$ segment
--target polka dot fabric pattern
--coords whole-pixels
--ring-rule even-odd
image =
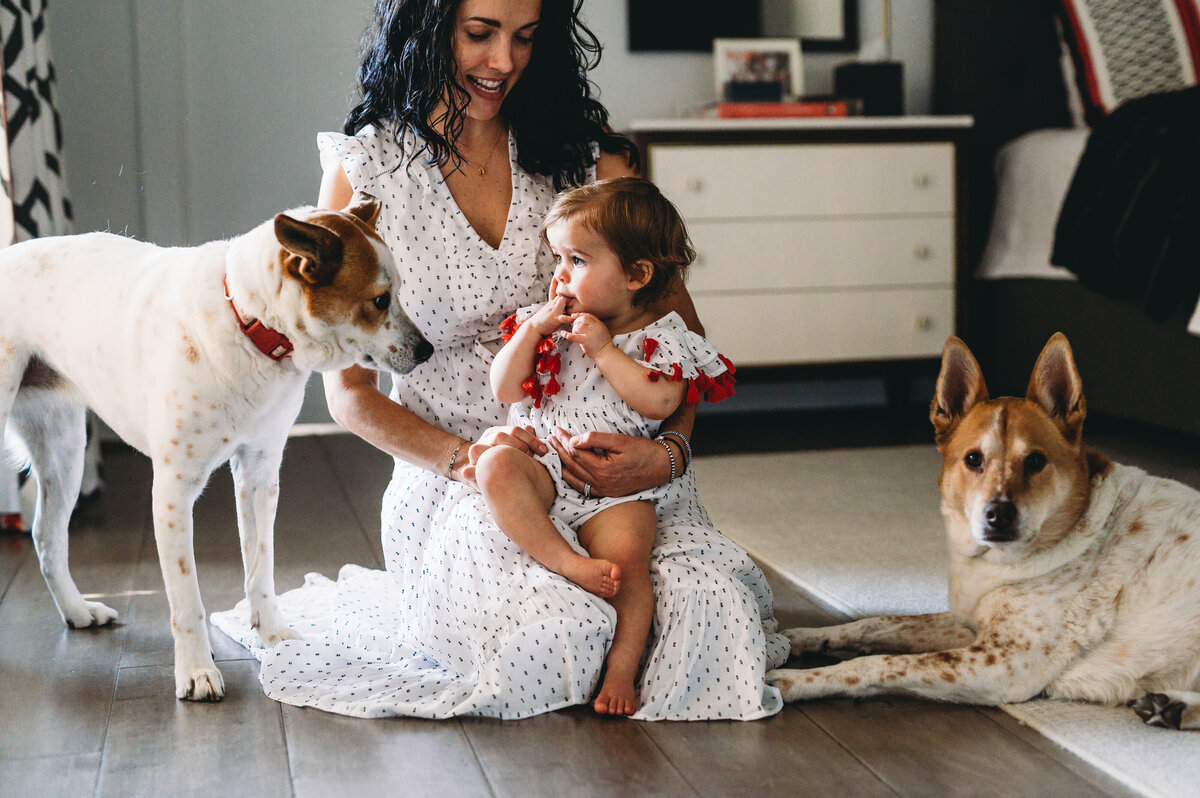
[[[537,564],[496,529],[481,495],[472,489],[398,460],[380,510],[386,572],[346,565],[334,580],[311,573],[303,586],[280,596],[282,613],[305,638],[263,649],[244,603],[212,616],[213,624],[253,652],[261,661],[260,680],[268,696],[286,703],[360,717],[412,716],[442,718],[465,714],[518,719],[591,700],[616,623],[612,606]],[[504,420],[507,409],[493,399],[487,380],[489,363],[499,344],[498,324],[514,309],[544,301],[554,261],[538,236],[540,221],[555,195],[549,180],[512,166],[513,196],[502,244],[494,249],[481,240],[454,203],[436,168],[418,159],[409,165],[390,134],[370,128],[353,137],[322,133],[318,143],[324,163],[341,163],[354,187],[377,195],[385,206],[377,227],[396,255],[403,282],[401,302],[437,351],[433,358],[394,383],[392,397],[432,423],[470,440]],[[789,648],[772,615],[772,596],[764,577],[742,549],[715,530],[698,500],[691,473],[668,485],[657,505],[660,526],[651,565],[656,611],[640,685],[640,719],[753,719],[774,714],[783,706],[777,691],[763,682],[764,671],[782,664]],[[567,539],[578,545],[569,527],[561,526]],[[406,149],[418,143],[408,132]]]
[[[1084,100],[1087,119],[1092,124],[1127,101],[1151,94],[1185,88],[1197,83],[1200,72],[1200,2],[1196,0],[1060,0],[1064,23],[1064,34],[1074,61],[1075,71]]]

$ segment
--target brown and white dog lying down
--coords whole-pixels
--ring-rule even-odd
[[[431,356],[433,349],[394,300],[400,280],[391,253],[373,229],[381,206],[372,196],[357,193],[343,213],[304,207],[278,215],[242,236],[193,248],[164,248],[105,233],[33,240],[0,251],[0,436],[8,419],[9,442],[21,444],[39,485],[32,533],[41,569],[62,619],[72,628],[110,624],[118,613],[101,603],[84,599],[68,572],[66,527],[80,487],[85,441],[85,405],[93,408],[125,441],[152,458],[154,533],[171,614],[177,697],[216,701],[224,694],[223,678],[214,664],[193,554],[192,507],[214,469],[229,460],[234,481],[238,522],[252,622],[266,645],[297,636],[278,612],[273,577],[273,536],[282,452],[311,371],[340,369],[356,364],[403,374]]]
[[[1147,724],[1200,729],[1200,575],[1200,493],[1184,485],[1115,463],[1083,446],[1081,433],[1087,407],[1069,341],[1060,333],[1050,338],[1035,365],[1025,398],[989,399],[980,368],[965,344],[952,336],[945,345],[931,416],[943,462],[939,483],[950,555],[949,613],[878,617],[830,627],[786,629],[794,655],[809,652],[874,654],[825,667],[773,670],[766,675],[788,701],[894,693],[952,702],[991,705],[1024,701],[1040,696],[1117,705],[1129,702]]]

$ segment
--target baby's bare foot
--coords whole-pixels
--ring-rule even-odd
[[[636,691],[633,678],[625,677],[610,672],[606,675],[600,691],[593,704],[594,711],[600,714],[623,715],[631,715],[637,710]]]
[[[561,573],[577,585],[602,598],[611,598],[618,593],[620,586],[620,568],[616,564],[606,560],[579,556],[566,565]]]

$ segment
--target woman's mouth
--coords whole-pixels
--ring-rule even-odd
[[[485,79],[469,75],[468,74],[467,79],[471,86],[482,96],[489,99],[498,99],[502,97],[505,83],[504,79]]]

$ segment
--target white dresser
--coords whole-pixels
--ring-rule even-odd
[[[965,242],[965,145],[972,124],[969,117],[855,117],[844,119],[754,120],[662,120],[634,122],[631,128],[645,158],[644,171],[681,210],[698,253],[687,284],[710,339],[739,366],[783,366],[856,363],[869,368],[939,357],[946,337],[954,333],[962,307],[959,277]]]

